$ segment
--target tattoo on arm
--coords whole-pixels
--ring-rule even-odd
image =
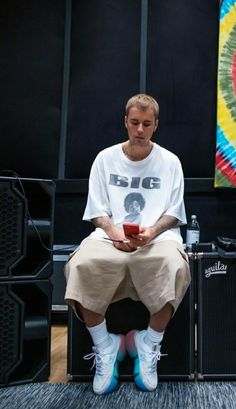
[[[102,217],[99,217],[92,219],[93,224],[97,227],[101,228],[102,229],[106,232],[107,232],[113,227],[113,223],[110,217],[106,216]]]
[[[158,235],[162,233],[167,230],[172,229],[170,228],[176,227],[177,223],[178,223],[178,219],[173,216],[164,215],[155,223],[153,227],[155,227]]]

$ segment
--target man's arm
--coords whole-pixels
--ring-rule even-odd
[[[162,233],[172,228],[176,227],[178,223],[178,219],[173,216],[165,215],[163,215],[153,226],[147,227],[141,227],[140,233],[134,238],[130,238],[130,240],[131,244],[135,247],[143,246],[151,241],[157,236]]]
[[[164,215],[151,227],[141,227],[140,233],[134,237],[129,237],[129,243],[113,243],[115,247],[121,250],[126,251],[132,251],[138,247],[143,246],[151,241],[158,235],[165,231],[177,226],[178,222],[178,219],[172,216]],[[110,217],[106,216],[102,217],[93,218],[92,221],[96,227],[101,227],[110,239],[117,240],[124,240],[125,236],[123,230],[116,227],[113,223]]]
[[[99,217],[92,219],[93,224],[97,227],[101,228],[107,235],[110,239],[115,240],[121,241],[126,240],[127,242],[127,238],[125,238],[123,229],[121,228],[116,227],[113,223],[111,218],[107,216],[102,216],[104,217]],[[123,242],[113,242],[114,247],[115,247],[120,250],[128,252],[132,252],[136,247],[132,247],[134,246],[129,242],[121,243]]]
[[[158,235],[172,228],[176,227],[178,223],[178,219],[176,217],[167,215],[165,215],[161,217],[151,228],[153,232],[153,238],[154,238]]]
[[[103,217],[99,217],[92,219],[92,221],[95,226],[100,228],[111,238],[113,238],[109,236],[111,235],[115,227],[113,223],[111,218],[107,216],[101,216]]]

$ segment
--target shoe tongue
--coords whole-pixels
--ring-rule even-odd
[[[159,344],[153,344],[152,347],[152,351],[154,352],[158,352],[159,350]]]
[[[157,343],[151,345],[150,346],[146,344],[144,346],[144,350],[148,352],[152,352],[155,353],[159,352],[160,348],[160,345]]]
[[[113,345],[112,345],[108,346],[108,347],[104,349],[105,348],[101,348],[97,347],[97,352],[102,355],[106,355],[112,353],[113,349]]]
[[[147,352],[148,353],[155,352],[156,348],[156,344],[149,345],[145,342],[143,342],[142,347],[143,351]]]

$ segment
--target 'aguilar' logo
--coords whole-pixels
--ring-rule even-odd
[[[213,264],[213,265],[206,269],[205,270],[205,277],[208,278],[212,275],[221,274],[227,274],[227,265],[225,265],[220,261],[218,261]]]

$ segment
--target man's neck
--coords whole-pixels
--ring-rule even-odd
[[[139,146],[132,145],[131,146],[130,141],[127,141],[123,143],[122,148],[124,153],[127,157],[129,159],[133,161],[137,161],[145,159],[150,153],[152,150],[153,146],[153,142],[149,141],[148,145],[146,146],[139,147]]]

